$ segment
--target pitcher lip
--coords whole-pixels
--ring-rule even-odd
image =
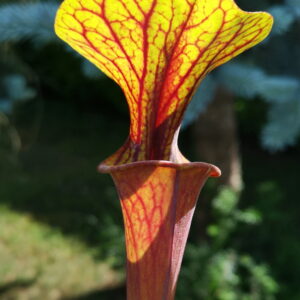
[[[121,171],[136,167],[143,166],[155,166],[172,168],[180,170],[186,169],[197,168],[205,168],[209,170],[210,169],[209,173],[209,177],[220,177],[221,175],[221,170],[216,166],[212,164],[204,162],[193,162],[175,163],[171,161],[163,160],[146,160],[144,161],[140,161],[132,162],[124,164],[116,165],[108,165],[104,163],[100,163],[98,167],[97,168],[98,172],[103,173],[110,173],[118,171]]]

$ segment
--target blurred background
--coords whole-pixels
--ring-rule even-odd
[[[1,1],[0,6],[0,299],[27,300],[125,299],[124,268],[125,257],[121,210],[111,178],[96,172],[96,166],[121,146],[128,134],[128,114],[124,96],[118,86],[57,38],[53,31],[54,16],[60,1]],[[218,165],[223,171],[222,178],[209,180],[201,196],[197,207],[178,285],[177,299],[232,300],[300,300],[300,204],[298,192],[300,157],[300,0],[239,0],[239,6],[248,11],[267,10],[276,18],[273,32],[265,42],[216,70],[205,80],[197,92],[186,115],[180,138],[181,151],[192,161],[206,161]]]

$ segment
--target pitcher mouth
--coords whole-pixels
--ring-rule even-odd
[[[143,161],[138,161],[124,164],[116,165],[108,165],[104,163],[101,163],[97,168],[98,172],[103,173],[112,173],[118,171],[127,170],[131,168],[142,166],[156,166],[163,167],[172,168],[180,170],[187,169],[198,168],[207,169],[207,171],[209,175],[209,177],[220,177],[221,175],[221,170],[216,166],[215,165],[203,162],[195,162],[179,163],[175,163],[170,161],[164,160],[147,160]]]

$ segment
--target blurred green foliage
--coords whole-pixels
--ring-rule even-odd
[[[242,55],[213,72],[197,91],[192,102],[188,109],[185,125],[193,121],[198,115],[204,111],[209,100],[213,99],[216,89],[220,86],[224,87],[236,95],[251,100],[258,98],[266,103],[267,111],[265,120],[260,130],[260,137],[262,146],[271,151],[277,151],[282,150],[289,146],[296,144],[299,139],[300,127],[300,100],[299,96],[300,88],[300,56],[299,31],[300,13],[300,0],[255,0],[251,1],[243,0],[237,0],[238,5],[245,10],[254,11],[260,10],[264,11],[268,11],[274,16],[274,27],[269,37],[258,46],[246,52]]]
[[[212,205],[215,222],[209,226],[207,230],[210,240],[196,244],[189,244],[187,248],[178,289],[178,293],[179,299],[196,299],[219,300],[239,300],[262,299],[270,300],[275,299],[275,295],[278,290],[278,286],[270,274],[268,267],[263,264],[257,264],[249,254],[241,253],[238,249],[232,248],[230,237],[241,223],[251,225],[255,225],[261,222],[261,217],[257,210],[252,209],[240,210],[238,206],[239,195],[225,186],[214,199]]]

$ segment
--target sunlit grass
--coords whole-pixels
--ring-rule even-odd
[[[37,299],[59,299],[63,297],[68,297],[87,292],[91,290],[105,288],[116,285],[122,281],[122,275],[111,270],[108,263],[94,260],[93,249],[87,247],[77,239],[64,236],[60,231],[34,220],[29,214],[17,213],[12,211],[4,206],[0,206],[0,299],[28,299],[32,300]]]

